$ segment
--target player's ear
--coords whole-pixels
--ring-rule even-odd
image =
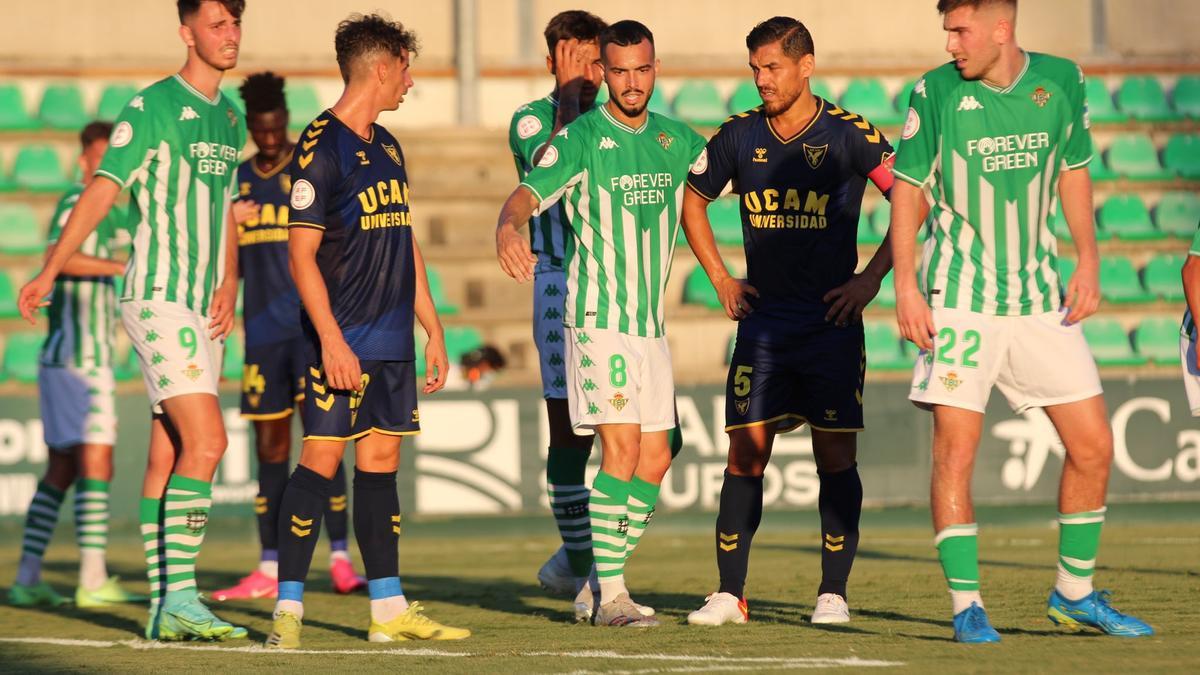
[[[554,75],[555,73],[555,68],[554,57],[551,55],[546,55],[546,64],[547,70],[549,74]]]
[[[805,78],[811,78],[815,70],[815,56],[812,54],[804,54],[799,61],[801,76]]]
[[[181,24],[179,28],[179,35],[181,39],[187,47],[191,48],[195,46],[195,39],[194,34],[189,26]]]
[[[995,43],[1003,45],[1012,42],[1014,34],[1014,27],[1012,22],[1006,18],[1002,18],[997,21],[993,35]]]
[[[659,74],[661,63],[660,59],[656,58],[655,57],[654,66],[654,71],[656,76]]]

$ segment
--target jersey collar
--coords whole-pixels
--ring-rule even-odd
[[[770,118],[766,116],[765,110],[762,111],[763,118],[771,134],[781,143],[785,145],[803,136],[815,126],[825,110],[826,101],[822,98],[818,96],[816,97],[817,105],[816,112],[807,124],[799,131],[786,139],[779,135],[772,124]]]
[[[636,129],[624,123],[619,121],[611,115],[604,104],[599,106],[601,114],[613,125],[622,130],[635,135],[643,133],[649,125],[650,118],[648,114],[645,123],[640,127]]]
[[[1030,63],[1030,57],[1028,52],[1022,51],[1024,62],[1022,68],[1009,86],[1003,89],[998,88],[985,82],[981,78],[980,84],[990,90],[1000,94],[1006,94],[1011,92],[1020,82],[1028,70]]]
[[[210,105],[217,105],[219,102],[222,95],[219,89],[216,98],[210,99],[190,84],[178,73],[177,73],[172,76],[183,88]]]
[[[294,154],[295,146],[285,157],[281,158],[275,167],[268,172],[262,172],[258,167],[256,162],[253,157],[250,160],[250,165],[253,172],[259,179],[268,179],[278,174],[289,165]]]

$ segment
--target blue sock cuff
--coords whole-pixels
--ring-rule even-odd
[[[278,561],[279,555],[277,550],[267,549],[263,549],[261,554],[260,561]]]
[[[304,583],[299,581],[281,581],[278,585],[278,599],[300,602],[303,602]]]
[[[385,577],[387,578],[372,579],[368,581],[368,586],[369,596],[371,600],[378,600],[403,595],[402,589],[399,577]],[[282,598],[282,583],[281,585],[281,596]]]
[[[338,540],[332,540],[330,543],[330,547],[332,552],[346,552],[348,549],[348,540],[344,539]]]

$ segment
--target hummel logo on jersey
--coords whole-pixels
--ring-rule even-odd
[[[983,106],[976,100],[974,96],[967,95],[962,98],[956,111],[966,111],[983,109]]]
[[[191,120],[195,119],[199,119],[199,115],[192,107],[188,106],[183,106],[179,119],[179,121]]]
[[[611,137],[605,136],[600,140],[599,145],[599,150],[609,150],[620,147]]]

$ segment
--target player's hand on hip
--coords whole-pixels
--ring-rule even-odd
[[[344,340],[322,340],[322,363],[327,383],[335,389],[346,391],[360,391],[362,387],[362,374],[359,359]]]
[[[242,199],[233,202],[231,207],[236,224],[242,225],[249,221],[258,219],[260,211],[260,205],[252,200],[246,199]]]
[[[211,319],[209,326],[210,339],[223,338],[227,337],[233,329],[238,287],[236,280],[231,283],[227,280],[215,291],[210,309]]]
[[[731,320],[738,321],[750,315],[754,311],[750,297],[759,298],[759,292],[745,280],[727,276],[716,288],[719,300],[727,315]]]
[[[830,303],[830,307],[825,317],[826,322],[834,321],[838,327],[843,327],[851,323],[861,323],[863,310],[878,294],[881,282],[868,274],[854,274],[846,283],[829,291],[823,298],[823,302]]]
[[[36,325],[36,310],[47,306],[51,303],[46,299],[53,289],[54,280],[46,278],[43,272],[22,287],[18,296],[18,308],[21,316],[32,325]]]
[[[919,291],[914,290],[897,296],[896,313],[901,336],[923,350],[931,350],[933,346],[933,337],[937,334],[930,308]]]
[[[429,338],[425,348],[426,365],[425,382],[423,389],[423,394],[431,394],[443,388],[447,380],[449,364],[446,347],[443,338]]]
[[[1067,286],[1065,304],[1070,310],[1065,321],[1072,324],[1078,323],[1096,312],[1100,302],[1101,294],[1097,267],[1087,266],[1081,263],[1072,276]]]
[[[532,280],[534,268],[537,258],[532,252],[529,242],[518,232],[512,227],[502,227],[497,232],[497,253],[500,266],[507,275],[521,283]]]

